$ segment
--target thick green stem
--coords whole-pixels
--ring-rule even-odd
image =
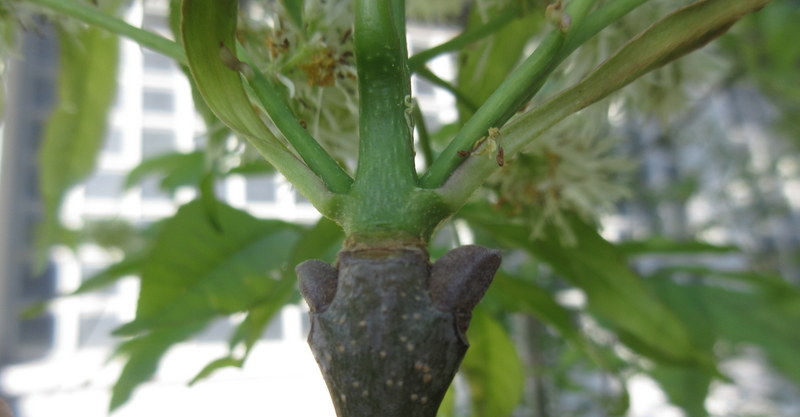
[[[410,195],[417,183],[412,136],[410,82],[405,41],[405,19],[402,13],[404,3],[400,0],[385,1],[359,0],[356,4],[356,14],[354,40],[358,69],[359,107],[359,156],[356,177],[350,197],[352,204],[351,217],[348,223],[352,231],[391,229],[397,222],[398,215],[403,212]]]
[[[152,32],[135,27],[120,19],[102,12],[96,7],[73,0],[25,0],[31,3],[39,5],[74,18],[91,25],[96,26],[132,40],[145,47],[170,57],[182,64],[186,64],[186,57],[183,50],[179,44]]]
[[[646,73],[701,47],[722,34],[740,18],[763,7],[770,0],[705,0],[680,9],[657,22],[630,41],[612,57],[580,82],[513,121],[502,130],[502,143],[507,156],[512,156],[552,126],[572,114],[600,100]],[[457,210],[497,167],[493,160],[470,157],[453,174],[438,192],[450,210]]]

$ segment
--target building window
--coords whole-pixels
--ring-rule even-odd
[[[276,199],[276,186],[273,176],[253,176],[246,179],[246,199],[250,202],[274,202]]]
[[[115,341],[111,335],[112,331],[120,325],[120,321],[116,317],[110,316],[105,316],[97,314],[90,314],[81,317],[79,322],[78,337],[78,344],[82,347],[97,347],[114,345]]]
[[[163,72],[169,72],[173,71],[176,67],[173,60],[161,54],[147,50],[143,51],[144,68],[148,70]]]
[[[142,134],[142,159],[146,159],[153,156],[174,152],[175,150],[175,135],[173,131],[160,129],[143,129]]]
[[[283,326],[281,316],[279,312],[271,321],[268,325],[264,331],[262,335],[262,339],[269,340],[281,340],[283,336]]]
[[[150,177],[145,179],[141,182],[141,195],[143,199],[150,200],[168,200],[172,199],[172,194],[168,192],[161,188],[159,178],[154,177]]]
[[[174,101],[174,96],[172,92],[168,90],[144,89],[143,92],[143,101],[142,99],[143,110],[147,111],[156,112],[170,113],[174,111],[175,104]]]
[[[167,19],[165,15],[161,14],[155,13],[149,11],[144,14],[143,19],[142,25],[144,29],[151,31],[155,31],[164,34],[170,32]]]
[[[94,276],[105,269],[106,267],[104,266],[88,264],[81,264],[81,281],[83,282]],[[116,284],[110,284],[100,289],[92,290],[92,294],[112,295],[117,292],[117,288]]]
[[[210,325],[198,335],[197,334],[196,340],[203,342],[218,342],[227,341],[232,335],[234,331],[234,327],[227,318],[223,318],[212,321]]]
[[[123,136],[122,131],[118,128],[111,128],[107,133],[105,138],[103,147],[103,151],[109,153],[121,153],[123,146]]]
[[[38,276],[32,274],[29,270],[28,274],[24,274],[21,285],[21,296],[24,298],[29,298],[42,299],[50,297],[55,294],[57,269],[55,264],[51,260],[44,271]]]
[[[19,322],[18,333],[18,339],[17,358],[20,360],[29,360],[43,356],[50,350],[54,343],[54,339],[55,319],[51,313],[46,313],[30,319],[26,319]]]
[[[85,189],[85,196],[91,198],[117,198],[123,194],[123,187],[124,175],[120,173],[110,172],[97,172],[86,182]]]
[[[294,190],[294,199],[296,204],[310,204],[310,202],[300,193],[296,190]]]
[[[414,77],[414,84],[413,82],[414,90],[414,94],[420,96],[433,96],[435,93],[435,86],[430,82],[426,80],[419,77]]]

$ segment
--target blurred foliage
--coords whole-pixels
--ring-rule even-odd
[[[622,92],[567,120],[512,161],[455,218],[482,245],[504,248],[505,261],[482,307],[476,311],[469,335],[472,345],[461,372],[469,393],[450,391],[442,416],[581,416],[596,412],[624,416],[629,402],[625,379],[646,373],[659,383],[671,401],[692,417],[709,415],[704,404],[715,383],[731,383],[718,364],[739,356],[745,346],[757,346],[776,372],[800,385],[796,348],[800,345],[800,292],[796,284],[743,265],[734,270],[709,266],[708,260],[733,255],[748,259],[739,242],[709,243],[698,230],[671,231],[654,227],[629,241],[611,242],[598,232],[600,220],[616,213],[620,198],[649,193],[645,186],[629,179],[640,154],[625,152],[624,142],[644,131],[649,121],[665,131],[664,140],[677,147],[672,131],[705,95],[731,86],[734,81],[752,80],[784,116],[783,133],[797,141],[800,125],[793,119],[800,107],[800,16],[800,1],[776,0],[706,50],[651,73]],[[137,275],[142,287],[135,320],[116,330],[124,338],[116,353],[127,360],[113,393],[112,409],[128,400],[136,387],[151,377],[168,348],[197,334],[215,318],[246,313],[229,340],[230,353],[199,369],[194,383],[225,366],[241,367],[262,331],[283,305],[297,298],[292,266],[310,257],[333,261],[344,237],[336,224],[324,219],[311,227],[258,218],[215,199],[212,184],[230,174],[255,175],[274,172],[272,166],[253,159],[253,150],[244,145],[229,147],[230,133],[201,102],[196,103],[209,128],[206,146],[193,152],[162,155],[144,161],[125,178],[128,188],[152,177],[167,192],[186,186],[196,189],[199,198],[181,206],[174,215],[140,230],[120,221],[94,222],[69,238],[123,252],[124,258],[86,280],[75,294],[97,290],[126,276]],[[244,18],[242,36],[261,58],[264,71],[279,76],[294,109],[334,156],[352,165],[355,121],[352,59],[342,2],[281,1],[279,18],[270,21]],[[116,39],[94,29],[82,28],[59,37],[62,53],[59,106],[49,120],[42,152],[42,186],[48,221],[42,226],[42,248],[70,240],[59,236],[58,211],[65,192],[93,171],[115,85]],[[472,102],[482,103],[539,40],[545,27],[539,2],[532,2],[516,20],[459,52],[456,87]],[[543,89],[544,97],[573,83],[677,2],[654,0],[591,40],[562,66]],[[477,26],[512,1],[408,2],[414,17]],[[686,203],[703,190],[694,177],[671,181],[669,190],[650,191],[650,203]],[[437,152],[473,110],[461,106],[459,121],[432,132],[433,149]],[[430,253],[441,253],[459,241],[442,237],[433,244]],[[336,61],[329,77],[318,77],[326,58]],[[451,224],[441,227],[440,237],[457,228]],[[588,385],[595,377],[605,382],[600,387]],[[264,14],[266,2],[252,2]],[[584,301],[564,301],[570,294]],[[173,0],[172,23],[178,22]],[[9,12],[0,5],[0,17]]]

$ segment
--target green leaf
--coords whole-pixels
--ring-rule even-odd
[[[518,64],[531,37],[541,29],[543,20],[537,13],[530,13],[507,23],[500,29],[489,37],[470,48],[465,48],[459,52],[461,63],[458,75],[458,89],[466,94],[469,100],[474,103],[483,103],[497,88]],[[483,22],[481,16],[485,13],[475,6],[469,16],[468,28],[482,27]],[[459,108],[461,121],[468,119],[472,112],[465,108]]]
[[[265,161],[261,160],[256,160],[241,164],[231,169],[224,174],[229,175],[235,174],[244,175],[264,175],[271,174],[275,173],[275,168],[271,165]]]
[[[543,239],[531,239],[529,228],[512,222],[505,216],[494,213],[488,205],[476,205],[462,210],[461,215],[473,225],[479,227],[503,244],[524,249],[541,261],[547,263],[555,273],[583,290],[588,297],[588,311],[608,321],[625,343],[638,352],[657,360],[672,363],[697,365],[713,369],[709,354],[696,347],[683,323],[645,286],[643,282],[629,267],[621,252],[599,235],[594,228],[573,216],[568,216],[569,224],[577,238],[577,243],[573,246],[565,245],[554,227],[547,227]]]
[[[682,367],[659,364],[648,372],[661,386],[672,403],[682,408],[689,417],[704,417],[708,415],[705,409],[705,400],[709,390],[709,386],[715,375],[705,369],[690,367]],[[717,340],[717,329],[711,318],[707,302],[699,292],[694,291],[688,292],[683,288],[677,286],[653,284],[648,281],[649,285],[660,298],[678,314],[690,333],[694,342],[705,349],[712,351]]]
[[[504,417],[509,416],[521,401],[524,383],[523,366],[513,343],[506,330],[480,307],[475,309],[467,335],[470,342],[470,347],[463,361],[461,368],[469,383],[473,405],[473,415],[478,416]]]
[[[667,395],[671,403],[683,409],[687,417],[707,417],[708,413],[705,408],[705,401],[709,391],[709,385],[712,380],[712,375],[702,370],[691,368],[683,368],[663,366],[657,366],[648,372],[659,384]]]
[[[303,261],[310,259],[320,259],[332,263],[335,259],[345,237],[342,228],[334,222],[329,219],[322,217],[314,227],[310,229],[301,237],[292,254],[290,262],[292,268]],[[295,273],[292,269],[292,277]]]
[[[105,135],[108,115],[116,90],[116,72],[118,57],[118,38],[98,28],[84,28],[77,31],[58,30],[58,37],[60,56],[58,83],[58,103],[46,125],[39,156],[41,193],[44,206],[44,217],[38,229],[37,243],[39,254],[37,262],[42,267],[49,246],[60,242],[60,229],[58,214],[63,197],[69,188],[84,179],[92,172]]]
[[[286,10],[293,23],[296,27],[301,29],[304,28],[303,22],[303,18],[304,0],[282,0],[281,2]]]
[[[104,288],[119,281],[123,277],[136,274],[140,271],[147,259],[146,255],[142,254],[130,255],[119,262],[115,263],[85,279],[79,287],[70,294],[75,295],[84,294]]]
[[[659,254],[684,254],[707,253],[730,253],[739,251],[739,247],[728,245],[716,245],[700,241],[693,240],[687,241],[678,241],[662,237],[654,236],[645,240],[633,241],[628,241],[617,244],[617,248],[626,255]]]
[[[127,174],[125,181],[125,188],[129,188],[150,176],[157,176],[161,177],[160,186],[163,190],[171,192],[175,191],[178,187],[190,185],[195,186],[201,182],[205,172],[205,154],[201,150],[189,153],[173,153],[156,156],[143,161]]]
[[[127,360],[120,376],[112,389],[112,397],[110,403],[110,411],[114,410],[129,400],[135,388],[150,379],[155,373],[161,358],[171,346],[187,339],[200,330],[208,323],[200,322],[152,332],[145,336],[136,338],[125,342],[116,349],[115,356],[124,356]]]
[[[551,293],[544,288],[533,282],[519,278],[501,270],[496,275],[485,297],[499,301],[509,312],[523,312],[534,316],[558,330],[560,334],[578,346],[583,346],[585,341],[574,321],[573,313],[556,302]]]
[[[202,380],[209,377],[216,371],[222,368],[231,367],[241,368],[244,363],[244,359],[240,358],[235,358],[231,356],[226,356],[213,361],[207,365],[190,381],[188,385],[191,386]]]
[[[142,331],[189,323],[210,318],[214,315],[245,311],[270,298],[279,281],[282,270],[300,233],[296,226],[281,221],[259,220],[246,213],[220,203],[217,212],[219,230],[208,221],[207,213],[200,201],[194,201],[180,208],[174,217],[166,221],[156,239],[146,263],[141,270],[141,290],[135,320],[117,330],[117,334],[135,334]]]
[[[800,293],[797,289],[784,295],[776,303],[776,294],[770,291],[737,290],[699,283],[681,284],[665,279],[654,279],[647,281],[662,299],[675,308],[688,308],[685,300],[695,298],[702,306],[702,310],[695,309],[696,327],[719,340],[757,346],[763,351],[768,360],[776,370],[800,384],[800,364],[797,360],[797,346],[800,346],[800,329],[797,325],[800,320]]]
[[[269,299],[263,301],[257,306],[249,310],[247,316],[237,328],[231,338],[229,344],[229,354],[210,363],[189,383],[194,384],[211,375],[217,370],[230,366],[241,367],[248,356],[252,348],[261,336],[264,330],[273,318],[290,299],[293,293],[297,293],[296,276],[291,268],[286,268],[281,279],[271,293]],[[291,267],[305,260],[313,258],[332,261],[344,238],[341,228],[330,220],[323,218],[315,226],[305,231],[294,246],[289,263]],[[244,352],[238,356],[233,352],[240,344],[244,344]]]
[[[227,47],[228,52],[235,50],[236,46],[235,32],[237,7],[235,2],[226,2],[193,0],[183,0],[182,5],[183,18],[181,32],[191,73],[198,90],[213,113],[228,126],[251,138],[257,138],[259,142],[274,142],[278,141],[269,130],[255,111],[247,95],[239,73],[229,67],[223,62],[222,55]]]

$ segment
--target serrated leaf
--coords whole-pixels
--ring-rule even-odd
[[[621,252],[599,235],[594,228],[574,217],[569,218],[569,224],[578,240],[574,247],[564,244],[555,228],[548,227],[543,238],[531,239],[529,228],[510,222],[507,217],[498,215],[487,205],[476,205],[461,211],[461,215],[473,225],[479,227],[503,244],[524,249],[541,261],[551,266],[555,273],[583,290],[588,297],[588,310],[607,321],[629,347],[655,360],[714,368],[709,354],[694,345],[684,325],[644,284],[641,279],[629,267]]]
[[[39,254],[37,264],[42,265],[49,246],[59,242],[60,229],[58,214],[62,199],[68,189],[87,177],[94,169],[96,159],[102,145],[106,130],[107,117],[116,91],[116,72],[118,57],[118,38],[100,29],[87,27],[74,31],[58,30],[60,62],[57,105],[47,123],[39,156],[41,193],[44,206],[44,217],[38,229],[37,244]]]
[[[128,173],[125,179],[125,188],[129,188],[150,176],[157,176],[161,178],[159,183],[162,190],[172,192],[182,186],[195,186],[201,182],[205,172],[205,154],[201,150],[189,153],[173,153],[161,155],[145,160]]]
[[[475,309],[467,335],[470,345],[460,369],[468,380],[473,406],[474,415],[479,416],[503,417],[510,416],[512,412],[521,401],[524,382],[523,367],[513,342],[504,328],[480,307]]]
[[[229,354],[209,364],[192,380],[192,384],[210,376],[219,369],[230,366],[241,366],[248,356],[252,348],[261,336],[264,330],[275,316],[297,291],[296,278],[292,266],[311,258],[332,261],[344,238],[341,228],[329,219],[322,218],[314,227],[307,229],[299,239],[293,248],[289,263],[290,268],[285,268],[281,280],[277,282],[268,299],[261,302],[255,307],[249,310],[243,322],[236,328],[229,342]],[[234,349],[243,343],[244,352],[239,355],[234,355]]]
[[[124,277],[130,275],[134,275],[140,271],[147,258],[142,254],[128,256],[119,262],[113,264],[85,279],[77,289],[70,294],[75,295],[83,294],[104,288],[115,283]]]
[[[218,230],[210,223],[202,203],[195,200],[180,208],[175,216],[165,222],[154,242],[148,259],[141,272],[141,290],[135,320],[118,329],[117,334],[134,334],[143,331],[208,319],[216,315],[248,310],[269,298],[279,281],[280,274],[300,233],[298,227],[281,221],[257,219],[244,212],[219,203],[217,213],[219,221]]]
[[[191,386],[204,379],[212,375],[216,371],[222,368],[231,367],[242,368],[245,359],[239,358],[235,358],[231,356],[226,356],[213,361],[207,365],[190,381],[188,385]]]
[[[112,389],[112,395],[109,409],[113,411],[129,400],[133,392],[137,387],[151,378],[155,373],[161,358],[171,346],[187,339],[202,329],[208,322],[198,322],[156,331],[143,336],[125,342],[116,349],[115,356],[121,356],[127,359],[120,376]]]

